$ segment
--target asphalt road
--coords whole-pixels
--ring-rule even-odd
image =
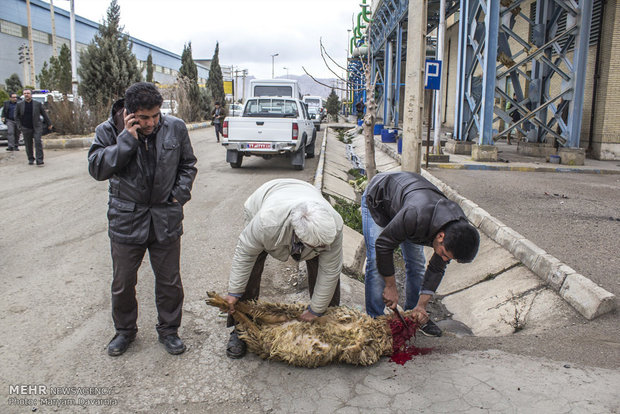
[[[4,334],[0,343],[0,413],[98,412],[113,413],[301,412],[384,413],[403,412],[612,412],[620,410],[617,392],[620,381],[617,340],[606,332],[593,331],[577,320],[550,339],[523,335],[500,338],[419,338],[419,346],[434,346],[437,352],[400,366],[384,360],[370,367],[334,366],[310,370],[262,360],[252,354],[241,360],[229,360],[224,354],[228,331],[216,310],[205,305],[206,291],[225,292],[233,249],[242,226],[242,204],[255,188],[270,179],[290,176],[311,182],[318,159],[308,160],[305,171],[294,171],[287,160],[247,158],[241,169],[232,169],[225,161],[225,151],[215,140],[212,128],[190,132],[199,167],[191,201],[186,205],[181,265],[185,294],[183,323],[179,333],[189,347],[185,354],[171,357],[157,341],[153,275],[146,256],[138,276],[139,336],[123,356],[111,359],[104,349],[114,333],[110,313],[111,262],[107,232],[107,183],[94,181],[87,173],[86,149],[46,151],[45,167],[28,166],[23,152],[0,155],[0,210],[3,214],[0,236],[0,280],[4,286],[0,310],[0,323]],[[293,262],[280,263],[268,258],[261,293],[263,298],[286,302],[305,300],[304,283]],[[609,343],[601,348],[596,339],[574,336],[583,332],[605,338]],[[69,395],[53,395],[50,387],[69,387]],[[77,387],[92,387],[78,390],[92,393],[76,395]],[[572,352],[566,349],[572,340],[576,345]]]

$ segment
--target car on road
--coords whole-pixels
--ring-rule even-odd
[[[227,116],[241,116],[242,114],[243,109],[243,105],[237,103],[227,104]]]
[[[174,116],[177,112],[178,108],[178,104],[176,100],[164,100],[160,108],[160,112],[162,116],[170,114]]]
[[[0,141],[7,141],[8,139],[8,128],[1,120],[0,122]]]
[[[247,99],[245,106],[241,117],[226,117],[223,124],[222,145],[227,149],[226,160],[234,168],[239,168],[244,157],[253,156],[260,156],[266,159],[276,156],[283,156],[290,157],[293,168],[303,170],[305,163],[305,158],[313,158],[315,153],[316,130],[308,113],[306,105],[300,99],[266,96]]]
[[[308,112],[311,120],[312,120],[317,131],[320,131],[320,127],[322,119],[320,108],[314,106],[310,106],[309,108],[308,106]]]

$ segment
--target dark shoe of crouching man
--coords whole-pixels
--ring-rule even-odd
[[[97,180],[109,180],[109,233],[113,263],[112,300],[112,313],[116,334],[108,346],[108,355],[115,356],[123,354],[137,334],[137,304],[135,288],[138,270],[147,249],[155,278],[155,291],[158,320],[156,327],[160,340],[170,354],[182,354],[186,348],[177,333],[181,323],[184,294],[180,274],[180,237],[183,232],[183,205],[190,200],[192,187],[197,171],[195,167],[196,161],[185,123],[181,120],[172,116],[161,117],[160,110],[163,98],[153,84],[140,82],[128,87],[124,98],[113,104],[110,118],[97,127],[94,141],[88,153],[89,172]]]
[[[471,262],[476,256],[479,246],[479,233],[468,221],[464,213],[458,205],[449,199],[438,189],[419,174],[407,172],[377,174],[370,182],[362,197],[362,218],[367,257],[365,280],[366,312],[373,317],[383,314],[385,306],[394,309],[398,303],[398,294],[395,282],[393,256],[394,251],[400,246],[404,257],[406,274],[405,310],[413,310],[414,319],[422,325],[421,332],[428,336],[441,336],[441,329],[429,319],[426,307],[443,278],[447,264],[453,259],[461,263]],[[425,269],[424,246],[432,247],[435,251]]]
[[[281,261],[287,261],[291,257],[297,261],[306,261],[309,291],[311,302],[307,309],[300,315],[299,320],[309,322],[322,315],[329,306],[338,306],[340,299],[340,288],[339,277],[341,272],[343,259],[342,250],[342,236],[343,222],[341,217],[323,197],[319,190],[307,183],[296,179],[276,179],[266,183],[259,188],[246,200],[244,207],[245,227],[240,236],[234,253],[229,281],[229,292],[225,299],[229,304],[228,326],[235,326],[234,318],[235,304],[239,301],[258,299],[262,272],[267,254]],[[231,358],[240,358],[245,355],[246,345],[238,336],[236,329],[232,329],[225,353]]]

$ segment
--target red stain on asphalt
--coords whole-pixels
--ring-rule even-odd
[[[414,345],[407,345],[407,343],[411,338],[415,338],[415,333],[419,325],[410,318],[404,318],[408,326],[405,326],[396,316],[389,321],[393,342],[393,351],[390,360],[398,364],[403,365],[408,361],[412,359],[413,356],[429,354],[432,350],[432,348],[419,348]]]

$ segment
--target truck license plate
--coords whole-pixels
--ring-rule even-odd
[[[272,148],[270,143],[249,143],[248,146],[248,148],[253,149],[270,149]]]

